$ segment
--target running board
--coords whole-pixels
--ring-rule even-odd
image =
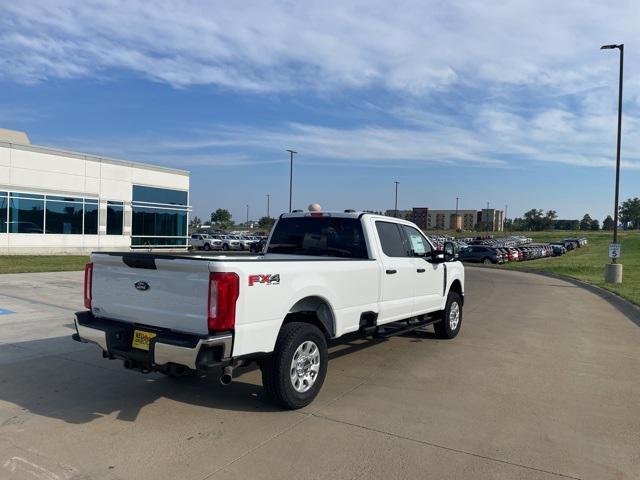
[[[432,317],[413,322],[409,321],[395,322],[380,326],[365,328],[364,333],[368,335],[372,335],[376,338],[384,339],[403,334],[428,326],[440,321],[440,318],[436,317]]]

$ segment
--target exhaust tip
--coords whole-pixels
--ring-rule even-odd
[[[220,383],[225,386],[227,386],[231,384],[232,382],[232,375],[225,373],[220,378]]]

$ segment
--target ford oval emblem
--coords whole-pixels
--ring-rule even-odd
[[[137,290],[144,291],[148,290],[150,287],[148,283],[144,281],[139,281],[134,284],[134,285]]]

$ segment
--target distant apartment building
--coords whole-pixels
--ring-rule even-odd
[[[413,211],[411,210],[400,210],[390,209],[385,211],[384,215],[391,217],[399,218],[410,221],[413,221]]]
[[[474,230],[477,222],[476,210],[449,210],[429,210],[427,216],[426,229],[449,230]]]
[[[412,210],[398,210],[390,209],[385,211],[385,215],[411,221],[416,224],[419,228],[426,230],[457,230],[472,231],[476,230],[483,231],[503,231],[504,223],[504,211],[493,209],[474,210],[432,210],[427,207],[413,207]]]
[[[428,219],[428,215],[429,209],[426,207],[414,207],[412,210],[412,220],[419,228],[423,229],[427,228]]]
[[[480,230],[487,231],[504,231],[504,211],[495,209],[484,209],[478,212],[478,217],[480,225]]]

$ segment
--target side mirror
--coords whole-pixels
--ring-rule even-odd
[[[456,245],[452,242],[445,242],[444,245],[444,261],[447,262],[455,261],[458,258]]]
[[[427,261],[434,264],[443,263],[445,262],[445,253],[441,250],[436,250],[432,251],[430,256],[426,257]]]

